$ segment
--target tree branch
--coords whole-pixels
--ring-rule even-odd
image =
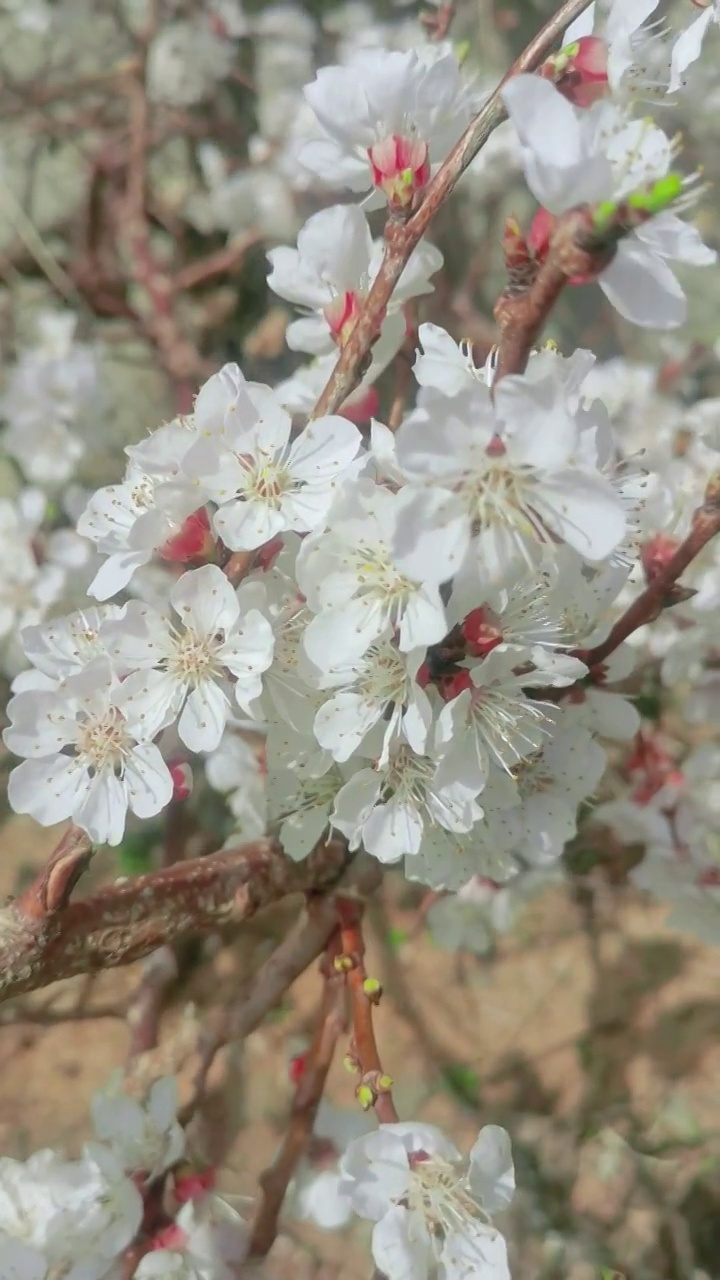
[[[366,359],[378,336],[392,293],[413,251],[440,207],[449,196],[463,173],[495,129],[507,116],[500,92],[507,80],[517,75],[535,71],[547,57],[564,29],[588,7],[589,0],[566,0],[555,15],[550,19],[517,59],[490,98],[470,124],[428,185],[418,210],[404,223],[389,219],[386,228],[386,248],[380,270],[361,309],[353,330],[343,348],[337,363],[314,409],[314,418],[336,412],[360,380]]]
[[[572,652],[591,668],[603,663],[630,635],[642,626],[655,620],[672,599],[668,599],[672,588],[685,570],[710,540],[720,532],[720,495],[713,490],[718,487],[711,482],[705,502],[694,514],[690,531],[666,565],[653,579],[645,589],[613,626],[605,640],[590,650],[577,650]]]
[[[46,986],[60,979],[129,964],[167,943],[247,920],[263,907],[291,893],[329,890],[334,885],[351,859],[343,842],[332,840],[319,846],[309,858],[299,864],[286,857],[277,841],[262,839],[243,846],[175,864],[158,872],[115,882],[86,899],[58,907],[52,914],[34,915],[23,910],[23,897],[0,911],[0,1001]]]
[[[265,1258],[277,1236],[279,1218],[289,1183],[311,1139],[317,1113],[338,1040],[346,1024],[346,993],[343,973],[332,971],[332,947],[328,944],[328,965],[316,1032],[305,1060],[302,1076],[297,1086],[285,1137],[275,1161],[260,1177],[260,1202],[252,1229],[249,1256]]]
[[[373,989],[369,983],[364,961],[365,947],[362,929],[362,904],[344,899],[339,902],[340,919],[341,955],[338,959],[344,968],[351,1003],[352,1031],[350,1057],[355,1059],[361,1079],[355,1093],[366,1110],[373,1106],[379,1123],[393,1123],[399,1120],[390,1089],[392,1082],[383,1069],[375,1036],[373,1020],[374,1007],[379,1003],[381,991],[377,983]]]

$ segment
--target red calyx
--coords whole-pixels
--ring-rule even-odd
[[[467,644],[468,653],[475,657],[484,657],[502,642],[503,636],[499,618],[486,606],[481,606],[471,611],[464,620],[461,630]]]
[[[186,519],[176,534],[172,535],[159,550],[160,556],[167,561],[179,563],[198,562],[206,563],[215,559],[216,543],[210,528],[209,516],[206,507],[201,507]]]

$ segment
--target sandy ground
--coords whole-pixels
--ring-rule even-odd
[[[386,991],[376,1022],[385,1067],[394,1078],[399,1112],[443,1125],[461,1146],[470,1146],[483,1122],[504,1123],[513,1137],[520,1188],[508,1227],[514,1255],[514,1275],[522,1280],[594,1280],[605,1266],[617,1267],[629,1280],[713,1280],[720,1275],[720,955],[665,926],[663,910],[632,890],[597,887],[591,923],[567,890],[553,890],[534,903],[490,961],[444,953],[423,936],[399,945],[388,941],[389,931],[410,930],[417,916],[397,896],[406,892],[398,882],[371,917],[368,970],[382,979]],[[0,1150],[21,1157],[42,1145],[58,1145],[73,1155],[88,1134],[88,1096],[124,1061],[128,1040],[124,1020],[116,1017],[43,1027],[25,1023],[0,1028]],[[296,986],[286,1008],[252,1036],[242,1050],[218,1060],[206,1134],[233,1134],[222,1180],[229,1190],[249,1194],[277,1145],[290,1095],[286,1062],[309,1028],[318,997],[319,977],[311,970]],[[170,1055],[187,1041],[208,1003],[234,991],[263,950],[257,926],[248,939],[224,950],[176,993],[163,1023],[162,1044]],[[349,1239],[326,1235],[303,1223],[277,1247],[276,1275],[319,1280],[368,1280],[371,1271],[359,1224]],[[5,829],[0,889],[11,893],[53,840],[25,820],[12,819]],[[106,975],[95,984],[89,1004],[122,1004],[138,982],[138,966]],[[330,1098],[353,1107],[352,1082],[338,1061],[331,1076]],[[61,1008],[81,990],[76,980],[57,991]]]

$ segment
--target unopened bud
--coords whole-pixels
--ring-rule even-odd
[[[363,982],[363,990],[366,996],[374,1003],[378,1002],[382,994],[382,986],[377,978],[367,977]]]
[[[416,194],[424,188],[430,177],[431,171],[427,142],[420,139],[411,139],[398,135],[393,135],[369,147],[367,154],[372,168],[373,185],[383,191],[391,208],[406,209],[412,202]]]
[[[356,1056],[351,1053],[346,1053],[343,1058],[343,1068],[350,1074],[356,1074],[360,1072],[361,1066]]]
[[[525,269],[530,265],[532,258],[529,245],[518,220],[514,215],[509,215],[505,221],[503,236],[503,253],[508,273],[516,273]]]
[[[343,954],[337,955],[333,958],[333,967],[336,972],[347,972],[353,969],[354,965],[353,959],[350,955]]]
[[[255,553],[255,567],[264,572],[269,571],[274,565],[284,546],[284,541],[282,535],[276,535],[261,546]]]
[[[361,1106],[364,1111],[370,1110],[374,1104],[376,1095],[374,1090],[368,1084],[360,1084],[356,1090],[356,1097]]]
[[[380,1093],[388,1093],[392,1088],[394,1083],[393,1078],[386,1074],[381,1074],[376,1081],[376,1090]]]
[[[192,794],[194,780],[191,765],[186,761],[180,761],[176,763],[167,762],[173,785],[172,800],[181,802],[187,799]]]
[[[610,91],[608,80],[608,49],[604,40],[596,36],[585,36],[566,46],[548,60],[546,65],[552,72],[557,89],[574,105],[585,108],[608,95]]]
[[[351,336],[361,310],[361,300],[355,291],[345,291],[324,307],[323,312],[333,339],[339,347],[343,347]]]
[[[176,1175],[173,1189],[175,1200],[180,1204],[202,1199],[214,1188],[216,1181],[216,1171],[211,1165],[204,1169],[190,1171],[181,1175]]]

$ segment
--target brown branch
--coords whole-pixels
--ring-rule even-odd
[[[40,922],[66,907],[74,887],[87,866],[94,853],[88,834],[72,824],[63,835],[47,862],[16,901],[13,910],[24,920]]]
[[[373,1013],[381,995],[380,988],[373,992],[368,991],[368,979],[364,962],[365,946],[362,928],[362,904],[344,899],[339,904],[340,913],[341,961],[345,966],[346,980],[351,1002],[352,1032],[350,1055],[355,1061],[361,1078],[356,1093],[365,1108],[374,1107],[379,1123],[393,1123],[399,1120],[390,1089],[392,1082],[383,1069],[374,1030]]]
[[[346,1021],[346,992],[343,974],[332,970],[332,944],[328,944],[328,966],[316,1032],[305,1060],[303,1072],[295,1092],[286,1135],[275,1161],[260,1177],[260,1201],[252,1229],[249,1256],[265,1258],[276,1238],[280,1214],[289,1183],[311,1139],[317,1113],[338,1040],[344,1029]]]
[[[335,884],[350,859],[343,843],[331,840],[320,846],[307,860],[297,863],[286,857],[275,840],[261,839],[247,845],[179,863],[154,873],[115,882],[88,898],[66,905],[41,918],[25,913],[19,900],[0,911],[0,1001],[40,988],[60,979],[130,964],[163,945],[247,920],[263,907],[291,893],[327,890]]]
[[[215,276],[229,274],[239,266],[250,248],[263,242],[265,236],[259,231],[250,231],[233,240],[225,247],[186,265],[176,271],[172,280],[173,291],[187,290],[205,283]]]
[[[232,1006],[223,1010],[212,1025],[202,1029],[199,1046],[199,1062],[194,1079],[192,1096],[180,1113],[181,1122],[186,1125],[202,1099],[211,1066],[219,1050],[230,1041],[241,1042],[257,1028],[268,1012],[276,1006],[294,982],[324,950],[331,935],[337,927],[338,913],[337,892],[329,895],[310,899],[305,913],[252,978],[249,987]],[[353,893],[362,898],[369,896],[382,881],[382,869],[375,859],[362,853],[357,855],[338,882],[336,889],[346,895]]]
[[[498,87],[468,127],[426,188],[419,208],[405,224],[389,219],[386,228],[386,250],[380,270],[363,305],[353,330],[343,348],[337,363],[314,409],[313,417],[336,412],[360,380],[367,357],[378,336],[393,291],[411,255],[440,207],[451,193],[462,174],[495,129],[507,116],[500,91],[508,79],[517,75],[535,71],[545,60],[567,25],[588,7],[589,0],[565,0],[558,11],[545,25],[516,60]]]
[[[720,533],[720,495],[712,490],[706,497],[706,501],[694,514],[690,531],[669,561],[613,626],[605,640],[590,650],[575,650],[573,656],[578,656],[591,668],[603,663],[638,628],[655,620],[666,606],[673,604],[672,589],[684,571],[713,537]]]

